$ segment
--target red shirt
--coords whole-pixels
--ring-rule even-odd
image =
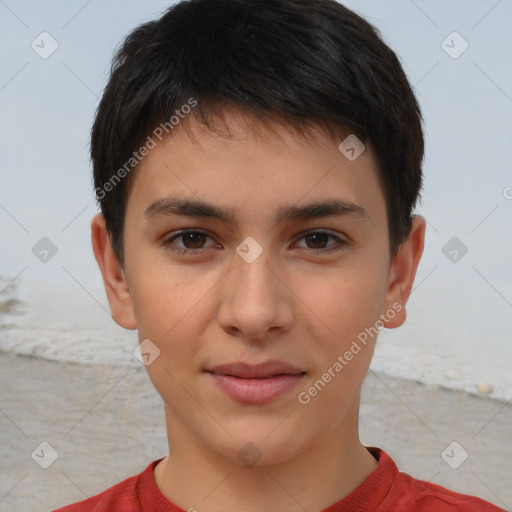
[[[378,466],[361,485],[346,497],[320,512],[461,512],[496,512],[505,510],[478,498],[457,493],[440,486],[424,481],[417,480],[405,473],[400,472],[392,459],[381,449],[371,447],[367,448],[378,461]],[[131,477],[99,494],[84,501],[58,509],[52,512],[186,512],[171,502],[161,493],[154,480],[153,471],[159,460],[151,463],[141,474]]]

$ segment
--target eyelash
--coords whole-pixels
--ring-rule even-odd
[[[348,243],[333,234],[319,230],[304,233],[299,240],[301,240],[309,236],[316,235],[318,234],[327,236],[335,239],[338,243],[323,249],[302,248],[306,253],[315,255],[324,254],[329,254],[343,250]],[[162,244],[164,247],[169,248],[175,253],[180,254],[199,255],[203,248],[193,249],[184,249],[172,247],[171,248],[173,241],[188,234],[201,234],[211,238],[208,234],[197,230],[182,230],[163,240]]]

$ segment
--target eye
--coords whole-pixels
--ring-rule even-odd
[[[175,233],[163,240],[162,245],[178,254],[200,255],[202,249],[206,249],[210,247],[216,247],[215,243],[209,246],[205,246],[206,239],[212,239],[209,235],[201,231],[193,230],[186,230]],[[314,254],[323,254],[330,253],[342,250],[348,243],[334,234],[322,231],[313,231],[303,235],[299,240],[304,240],[307,246],[300,249],[306,252]],[[329,239],[335,240],[333,244],[327,245]],[[176,243],[181,241],[181,245]]]
[[[342,250],[348,243],[334,234],[322,231],[313,231],[302,236],[299,240],[305,240],[307,244],[315,246],[313,247],[306,247],[305,251],[309,253],[318,254],[324,254]],[[327,246],[326,245],[329,239],[334,239],[335,243]]]
[[[193,230],[189,230],[187,231],[180,231],[165,239],[162,243],[164,246],[169,248],[179,254],[200,254],[200,249],[204,248],[205,239],[212,238],[204,232]],[[181,246],[174,244],[175,240],[181,241],[183,245]]]

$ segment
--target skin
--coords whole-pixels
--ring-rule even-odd
[[[124,232],[124,269],[118,262],[110,244],[103,217],[99,214],[92,219],[92,245],[102,274],[113,318],[122,327],[139,330],[139,340],[150,339],[161,353],[146,369],[156,389],[163,398],[170,452],[155,469],[155,480],[162,493],[181,508],[212,512],[285,510],[290,511],[319,511],[348,495],[376,469],[378,463],[359,441],[358,420],[361,385],[370,363],[377,337],[372,338],[306,406],[298,402],[298,394],[310,388],[365,329],[383,317],[385,328],[399,327],[406,319],[406,306],[424,245],[425,219],[415,215],[410,233],[394,258],[390,258],[386,207],[370,146],[352,163],[338,149],[338,144],[318,129],[315,143],[304,140],[283,123],[272,120],[271,129],[249,130],[242,114],[226,108],[224,118],[230,134],[211,132],[191,116],[188,127],[192,136],[178,128],[146,156],[136,171],[127,202]],[[239,404],[217,387],[204,368],[239,361],[255,364],[272,359],[282,360],[307,372],[295,389],[264,405]],[[171,195],[202,200],[233,211],[236,221],[233,226],[214,218],[162,215],[149,219],[143,213],[155,201]],[[341,199],[355,203],[367,211],[366,218],[352,214],[276,223],[275,216],[277,208],[328,199]],[[254,238],[264,251],[249,264],[235,250],[248,235]],[[243,466],[236,453],[250,441],[262,455],[254,467]],[[166,246],[163,242],[182,229],[197,229],[207,234],[194,239],[179,237]],[[347,243],[342,246],[336,238],[304,236],[321,229]],[[195,255],[179,254],[172,248],[195,250]],[[339,251],[321,253],[331,247],[339,247]],[[387,314],[394,304],[395,315]]]

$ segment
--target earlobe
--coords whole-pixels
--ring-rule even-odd
[[[426,224],[424,217],[417,215],[412,217],[412,225],[408,236],[399,248],[390,268],[386,301],[385,305],[386,309],[383,313],[384,317],[383,321],[386,328],[395,328],[400,326],[405,322],[406,316],[406,304],[410,296],[418,266],[423,253]],[[393,315],[387,315],[391,310],[395,311]]]
[[[106,227],[105,220],[102,214],[96,214],[91,221],[91,241],[94,254],[102,275],[104,285],[111,311],[112,318],[121,326],[127,329],[136,329],[136,324],[131,294],[125,271],[120,264],[110,242],[110,238]]]

